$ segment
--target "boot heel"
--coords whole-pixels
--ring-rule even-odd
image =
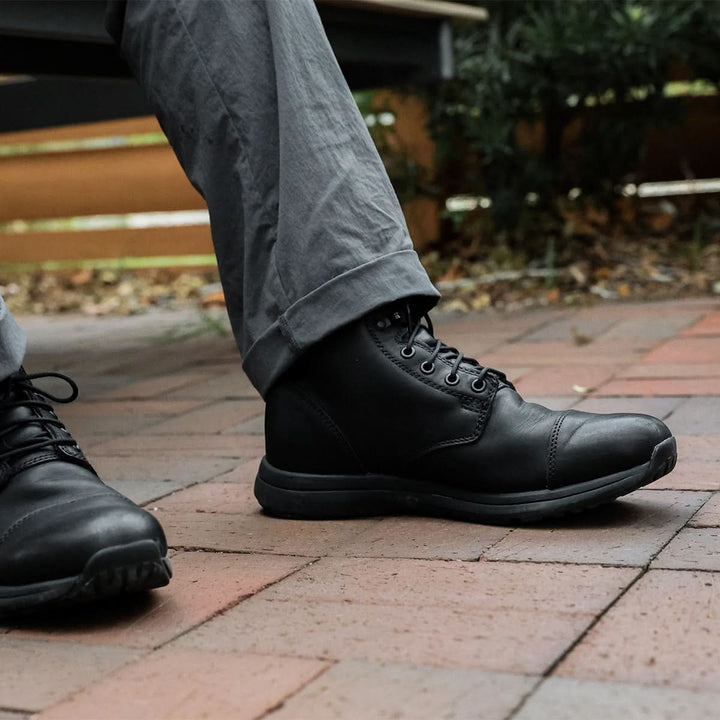
[[[263,457],[254,483],[254,495],[267,514],[281,518],[315,520],[366,517],[398,512],[395,494],[372,486],[372,477],[363,477],[339,475],[315,475],[285,471],[275,468]],[[362,482],[366,487],[358,487]]]

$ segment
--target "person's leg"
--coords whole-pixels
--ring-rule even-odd
[[[0,295],[0,381],[19,370],[25,353],[26,341],[25,334],[15,321]]]
[[[265,509],[278,515],[318,518],[403,512],[418,512],[500,522],[550,517],[592,506],[636,489],[673,469],[676,443],[662,422],[647,416],[556,412],[523,401],[502,373],[483,366],[435,339],[421,315],[438,297],[414,252],[389,180],[327,43],[312,0],[129,0],[112,5],[110,29],[153,105],[188,176],[206,198],[229,312],[248,374],[266,399],[266,453],[256,481],[256,495]]]
[[[326,38],[312,0],[166,0],[111,2],[108,26],[152,104],[187,175],[206,198],[228,311],[249,378],[263,394],[303,351],[341,327],[381,305],[410,296],[425,296],[430,307],[438,296],[412,247],[403,215],[384,168]]]

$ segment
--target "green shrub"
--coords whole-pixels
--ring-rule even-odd
[[[665,93],[669,70],[680,65],[715,88],[720,78],[720,2],[697,0],[525,0],[514,2],[493,0],[481,3],[489,9],[489,23],[456,28],[456,79],[433,90],[431,129],[438,144],[447,194],[466,193],[488,196],[492,202],[490,213],[495,232],[504,230],[509,237],[525,235],[539,213],[560,220],[562,205],[573,188],[607,208],[619,185],[632,179],[631,173],[643,156],[649,128],[679,121],[683,104]],[[545,131],[540,149],[524,147],[518,141],[518,126],[523,122]]]

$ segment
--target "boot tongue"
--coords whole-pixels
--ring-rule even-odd
[[[407,330],[408,328],[413,329],[418,320],[423,317],[425,310],[417,303],[411,300],[400,300],[380,308],[375,313],[376,319],[384,322],[386,327],[393,326]]]
[[[413,307],[409,302],[399,301],[382,308],[377,312],[374,319],[378,326],[386,328],[392,327],[396,328],[402,332],[406,338],[414,329],[417,323],[422,317],[423,311]],[[421,326],[416,336],[416,340],[421,342],[434,344],[436,340],[426,327]]]
[[[382,309],[382,318],[390,325],[405,329],[413,327],[419,316],[414,317],[411,309],[407,303],[398,302],[386,307]]]

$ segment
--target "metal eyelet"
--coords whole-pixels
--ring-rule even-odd
[[[425,360],[420,366],[420,371],[424,374],[429,375],[433,373],[435,369],[435,365]]]
[[[479,393],[483,393],[487,386],[485,379],[482,379],[479,385],[476,378],[471,384],[471,388],[474,392]]]
[[[444,380],[447,385],[452,386],[457,385],[459,381],[459,376],[456,374],[453,375],[452,373],[446,376]]]
[[[405,359],[412,358],[415,354],[415,348],[413,347],[408,348],[407,346],[406,346],[401,349],[400,353]]]

